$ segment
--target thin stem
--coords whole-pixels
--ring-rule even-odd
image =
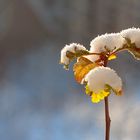
[[[90,54],[86,54],[89,55],[101,55],[101,53],[88,53]]]
[[[105,121],[106,125],[105,132],[105,140],[109,140],[110,138],[110,125],[111,121],[109,113],[109,107],[108,98],[107,96],[104,100],[105,106]],[[107,60],[108,62],[107,57],[104,61],[104,65],[106,68],[107,64]]]
[[[104,100],[105,104],[105,115],[106,127],[105,140],[109,140],[110,138],[110,125],[111,121],[109,113],[109,106],[108,102],[108,98],[107,96]]]
[[[115,51],[111,53],[111,55],[125,50],[129,50],[127,49],[131,48],[126,45],[122,46],[124,47],[118,49]]]

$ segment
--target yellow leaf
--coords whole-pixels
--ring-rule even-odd
[[[117,96],[121,96],[123,92],[122,92],[122,90],[115,89],[110,86],[110,85],[106,85],[106,88],[107,90],[106,91],[110,90],[109,91],[112,90]],[[107,88],[108,88],[108,89]]]
[[[86,94],[90,96],[92,95],[92,92],[90,90],[88,85],[86,83],[85,90]]]
[[[90,96],[91,96],[91,100],[93,103],[97,103],[104,99],[106,97],[110,94],[110,91],[108,87],[108,90],[104,89],[105,90],[101,90],[97,93],[95,93],[95,92],[90,90],[88,85],[85,86],[86,90],[86,94]]]
[[[109,56],[108,59],[108,60],[112,60],[117,58],[118,57],[114,54],[113,54]]]
[[[100,94],[103,96],[103,99],[109,95],[110,93],[110,91],[108,91],[103,90],[103,92],[102,90]]]
[[[94,103],[96,103],[100,102],[100,96],[97,94],[92,94],[91,101]]]
[[[92,92],[92,94],[91,99],[93,103],[97,103],[104,99],[106,97],[111,93],[109,92],[107,92],[103,90],[102,90],[98,93],[96,93]]]
[[[97,65],[99,64],[94,63],[86,58],[84,57],[80,57],[78,60],[78,62],[74,64],[73,70],[74,72],[75,78],[78,83],[81,83],[82,80],[87,73],[92,69],[100,65]]]

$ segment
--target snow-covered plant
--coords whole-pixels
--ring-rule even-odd
[[[77,82],[85,85],[85,92],[89,97],[90,95],[92,103],[97,103],[103,100],[105,101],[105,107],[106,129],[106,133],[105,140],[109,140],[110,126],[110,117],[109,113],[108,96],[113,92],[118,96],[122,95],[122,81],[121,79],[114,70],[108,67],[107,66],[108,62],[111,60],[115,59],[118,52],[126,50],[132,54],[137,60],[140,60],[140,29],[138,28],[133,28],[135,27],[120,31],[119,33],[114,33],[106,34],[99,36],[98,36],[91,41],[90,46],[91,46],[89,51],[82,45],[74,43],[65,46],[61,51],[61,58],[60,63],[64,64],[65,68],[68,69],[69,63],[75,59],[77,59],[77,60],[73,67],[74,75]]]

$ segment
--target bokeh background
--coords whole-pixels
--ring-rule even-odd
[[[84,87],[76,83],[71,69],[70,71],[65,71],[59,63],[60,51],[64,45],[73,42],[77,42],[82,44],[89,48],[89,44],[92,39],[98,35],[108,32],[118,32],[123,29],[131,27],[140,27],[140,0],[0,0],[0,139],[3,140],[104,140],[104,102],[100,102],[99,104],[92,104],[89,97],[84,94]],[[111,140],[139,140],[140,136],[140,66],[140,62],[136,61],[131,55],[126,52],[119,54],[118,59],[111,61],[109,65],[116,70],[123,80],[124,94],[122,97],[118,97],[112,94],[109,98],[112,123],[111,124]]]

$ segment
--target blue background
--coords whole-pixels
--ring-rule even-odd
[[[5,140],[104,140],[104,102],[100,102],[99,104],[92,104],[89,97],[85,95],[84,87],[75,82],[71,66],[69,71],[65,71],[59,63],[60,52],[64,45],[73,42],[77,42],[82,44],[89,48],[90,41],[99,34],[114,32],[118,32],[122,30],[133,26],[138,27],[140,26],[140,17],[139,13],[140,5],[140,0],[105,0],[22,0],[0,0],[0,139]],[[111,140],[138,140],[140,136],[139,132],[140,128],[140,76],[139,72],[140,68],[140,62],[134,59],[131,55],[125,52],[119,54],[117,59],[109,63],[109,66],[117,71],[123,81],[123,86],[124,94],[120,98],[113,94],[109,98],[111,120]]]

